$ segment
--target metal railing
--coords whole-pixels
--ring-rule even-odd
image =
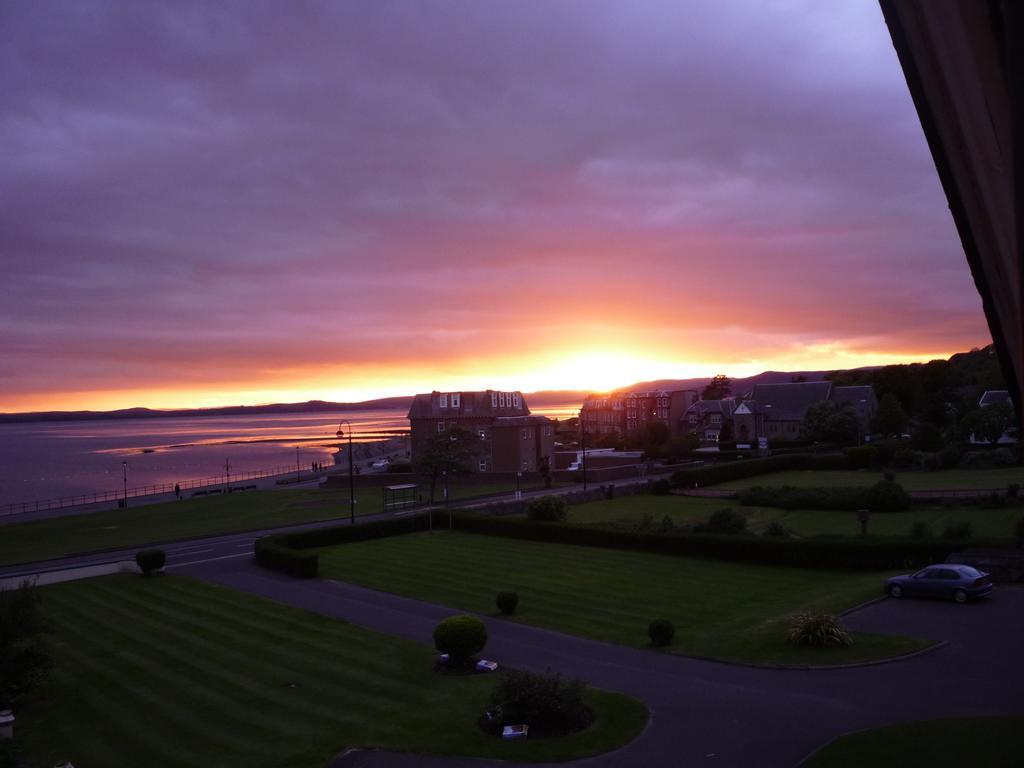
[[[76,495],[40,500],[17,502],[0,505],[0,516],[5,516],[32,512],[54,510],[85,505],[112,502],[127,498],[129,499],[162,494],[174,493],[175,482],[127,488],[110,491]],[[232,486],[246,481],[280,476],[311,479],[322,475],[334,468],[334,464],[327,464],[324,469],[317,472],[292,466],[282,466],[245,472],[230,473],[230,482]],[[219,476],[186,480],[177,482],[179,490],[183,492],[200,488],[227,487],[229,477],[223,474]]]

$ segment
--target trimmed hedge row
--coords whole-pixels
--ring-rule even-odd
[[[853,465],[850,459],[844,454],[819,454],[793,453],[705,466],[697,468],[679,470],[671,476],[672,485],[680,488],[699,487],[737,480],[764,474],[797,470],[814,470],[823,471],[852,469]]]
[[[257,540],[255,544],[255,560],[260,566],[301,578],[312,578],[318,575],[319,560],[317,554],[306,550],[415,532],[428,529],[429,521],[425,514],[354,525],[341,525],[267,536]]]
[[[660,554],[821,569],[860,570],[882,570],[910,568],[934,562],[942,562],[950,553],[962,550],[969,543],[945,540],[869,539],[844,538],[792,539],[743,535],[726,535],[609,530],[598,527],[578,527],[521,520],[497,519],[465,512],[456,515],[456,528],[461,531],[538,541],[649,552]],[[984,546],[983,542],[972,540],[970,546]]]
[[[315,553],[305,552],[290,548],[279,542],[282,537],[279,535],[260,538],[255,543],[255,560],[257,564],[263,567],[285,573],[298,578],[315,578],[318,573],[318,557]]]
[[[861,509],[882,512],[897,512],[909,509],[913,500],[899,484],[888,480],[882,480],[872,486],[860,487],[796,487],[790,486],[772,487],[756,486],[740,491],[737,498],[743,506],[767,506],[789,510],[798,509],[811,509],[851,511]]]

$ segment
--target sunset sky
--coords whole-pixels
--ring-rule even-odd
[[[655,378],[837,368],[944,357],[989,342],[988,328],[900,68],[876,2],[526,2],[457,1],[288,3],[89,2],[7,3],[0,8],[0,411],[214,405],[311,399],[352,400],[435,389],[602,389]]]

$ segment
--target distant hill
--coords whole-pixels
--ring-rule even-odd
[[[922,385],[918,371],[925,373],[948,372],[942,376],[954,382],[970,399],[980,390],[1005,388],[992,346],[956,354],[947,361],[940,360],[925,364],[878,366],[836,371],[765,372],[749,377],[732,379],[732,395],[743,395],[757,384],[831,380],[839,384],[872,384],[880,394],[893,390],[908,409],[915,409],[918,399],[927,399],[921,391],[937,393],[940,388],[931,380]],[[283,403],[249,406],[231,406],[214,408],[161,410],[138,407],[111,411],[62,411],[0,414],[0,423],[50,421],[254,415],[281,413],[308,413],[379,409],[406,410],[412,402],[412,395],[346,403],[313,400],[302,403]],[[524,394],[530,406],[535,408],[583,401],[592,392],[584,390],[547,390]],[[664,379],[635,383],[616,392],[691,389],[702,390],[712,379],[706,378]]]
[[[309,413],[377,409],[408,409],[413,396],[400,396],[349,403],[343,403],[315,400],[302,403],[283,403],[248,406],[244,405],[194,409],[152,409],[139,407],[109,411],[61,411],[0,414],[0,423],[47,421],[70,421],[178,417],[192,417],[286,413]]]
[[[826,371],[780,372],[772,371],[767,371],[750,377],[731,379],[731,394],[736,395],[743,394],[751,390],[755,384],[786,383],[796,380],[805,381],[823,381],[832,372]],[[693,389],[700,391],[710,383],[710,377],[688,379],[663,379],[638,383],[625,388],[618,389],[616,392]]]

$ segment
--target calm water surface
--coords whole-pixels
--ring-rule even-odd
[[[405,408],[330,413],[160,418],[0,424],[0,505],[115,490],[122,488],[122,462],[127,462],[129,488],[224,476],[225,461],[230,463],[232,474],[281,467],[295,467],[297,448],[299,465],[307,468],[313,461],[331,465],[340,440],[335,436],[342,418],[351,422],[356,440],[377,439],[389,431],[409,429]],[[534,413],[561,419],[571,415],[579,405],[532,408]]]

